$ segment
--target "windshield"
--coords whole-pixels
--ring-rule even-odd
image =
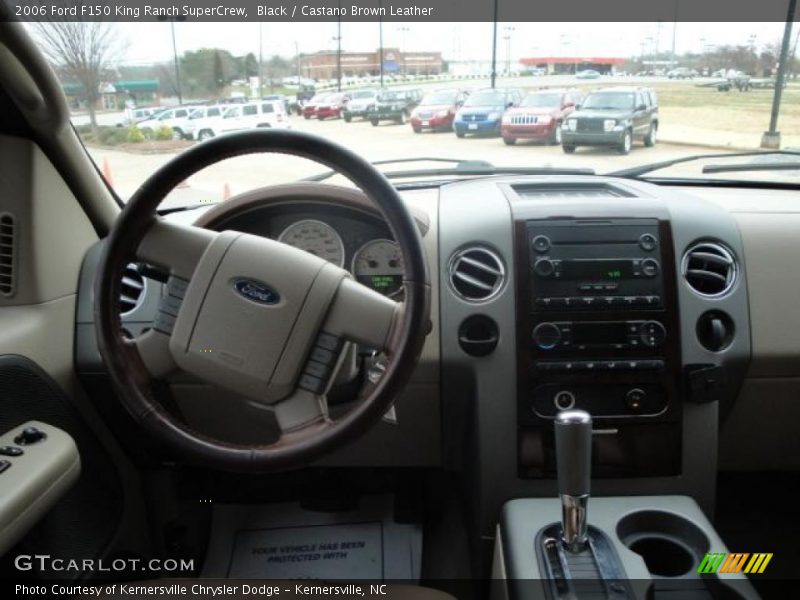
[[[481,91],[473,94],[468,97],[463,106],[469,107],[492,106],[502,106],[505,102],[505,96],[503,93],[492,91]]]
[[[420,104],[424,106],[435,105],[451,105],[455,104],[457,95],[455,92],[439,92],[424,96]]]
[[[530,94],[524,98],[520,105],[521,107],[542,108],[558,108],[561,104],[562,95],[558,94],[534,93],[536,94]]]
[[[625,110],[633,108],[634,104],[635,94],[631,92],[603,92],[590,94],[585,100],[582,106],[583,109],[607,109],[612,110],[614,109]]]
[[[442,158],[487,162],[497,167],[588,169],[603,174],[693,155],[761,149],[763,134],[770,129],[778,59],[784,32],[784,23],[673,23],[668,22],[618,23],[500,23],[482,22],[452,24],[422,21],[384,22],[382,46],[378,21],[310,22],[198,22],[188,21],[79,23],[69,29],[58,23],[24,24],[53,66],[77,131],[90,157],[125,202],[153,172],[183,151],[214,137],[261,127],[282,128],[324,136],[372,161]],[[325,171],[325,166],[289,156],[240,156],[192,176],[169,198],[168,206],[218,202],[256,187],[300,180]],[[648,173],[652,176],[800,183],[796,170],[702,172],[705,164],[751,163],[752,157],[686,163]],[[789,62],[776,123],[781,149],[800,148],[800,55],[796,53]],[[106,45],[90,75],[75,66],[73,51],[80,35],[96,27]],[[569,118],[589,110],[631,111],[636,101],[648,107],[635,124],[613,123],[600,114],[600,125]],[[563,121],[531,118],[507,108],[512,101],[529,108],[560,109],[564,99],[581,105],[565,107]],[[425,163],[379,166],[385,171],[443,168],[441,164]],[[453,106],[463,98],[464,111],[416,111],[417,106]],[[629,151],[620,151],[626,127],[633,133]],[[598,78],[582,78],[586,71],[596,71]],[[381,103],[363,101],[377,96]]]

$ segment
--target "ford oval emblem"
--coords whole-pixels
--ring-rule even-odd
[[[262,304],[275,304],[279,302],[280,298],[279,294],[265,284],[256,280],[240,278],[233,281],[234,289],[243,297],[251,301]]]

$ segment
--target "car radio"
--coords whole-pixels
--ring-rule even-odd
[[[531,271],[532,308],[536,310],[577,309],[623,309],[633,307],[661,307],[663,299],[663,277],[659,254],[660,242],[657,219],[627,219],[591,222],[567,220],[528,223],[527,234]]]
[[[661,322],[654,320],[631,320],[627,321],[547,322],[537,323],[532,332],[532,338],[538,349],[548,351],[571,350],[589,350],[610,349],[619,350],[644,348],[655,349],[664,343],[666,336],[666,330]]]

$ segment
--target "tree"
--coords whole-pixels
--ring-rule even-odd
[[[96,111],[96,104],[100,97],[99,89],[103,75],[110,65],[123,51],[124,43],[112,23],[104,22],[41,22],[34,25],[40,48],[57,70],[80,85],[87,107],[92,128],[97,130]]]

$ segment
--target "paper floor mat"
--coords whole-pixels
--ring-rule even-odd
[[[333,513],[304,510],[295,503],[260,505],[218,505],[214,507],[211,537],[202,576],[212,578],[317,579],[397,579],[418,581],[422,546],[421,526],[394,523],[392,519],[392,496],[362,498],[358,508],[351,511]]]

